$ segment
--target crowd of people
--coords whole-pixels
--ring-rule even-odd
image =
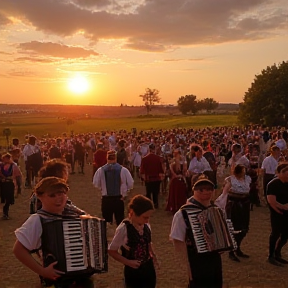
[[[109,225],[115,220],[117,227],[113,239],[108,248],[109,255],[125,266],[124,275],[126,288],[148,288],[156,287],[155,267],[159,265],[152,243],[149,219],[154,209],[160,209],[158,196],[162,193],[167,199],[165,210],[173,214],[170,238],[174,244],[176,253],[187,267],[187,277],[190,287],[222,287],[222,275],[221,252],[228,250],[231,261],[237,262],[250,257],[241,250],[241,243],[249,230],[250,212],[254,206],[268,205],[271,219],[271,230],[268,260],[272,265],[282,266],[288,263],[282,256],[281,251],[288,238],[288,158],[287,148],[288,134],[286,130],[280,127],[246,126],[248,127],[220,127],[200,129],[186,129],[182,128],[162,130],[136,131],[105,131],[44,139],[28,135],[24,144],[15,138],[8,152],[2,154],[0,166],[0,189],[3,206],[3,220],[9,220],[9,209],[23,188],[32,189],[30,208],[31,217],[15,232],[17,238],[14,248],[14,254],[22,263],[39,275],[44,287],[93,287],[89,274],[66,278],[57,268],[57,259],[43,267],[31,257],[31,253],[36,251],[41,259],[42,218],[54,220],[69,217],[80,218],[88,214],[71,202],[67,196],[69,191],[67,180],[76,173],[86,174],[85,165],[93,165],[92,183],[102,194],[101,210],[103,219]],[[124,201],[136,180],[145,185],[146,194],[133,197],[128,206],[129,216],[125,218]],[[209,248],[201,252],[195,236],[195,225],[200,226],[201,236]],[[220,233],[218,237],[223,238],[223,229],[218,229],[221,225],[227,230],[225,236],[229,241],[215,246],[211,234]],[[224,183],[218,183],[220,176],[225,178]],[[24,165],[19,165],[21,157],[23,157]],[[215,188],[220,194],[215,197]]]

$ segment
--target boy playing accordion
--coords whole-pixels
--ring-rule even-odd
[[[47,223],[57,219],[62,219],[62,213],[66,204],[69,187],[63,179],[55,177],[48,177],[41,180],[35,187],[35,193],[42,203],[42,209],[35,214],[31,215],[20,228],[16,229],[15,234],[17,239],[14,245],[13,251],[17,259],[41,277],[43,287],[68,288],[74,285],[73,287],[89,288],[93,286],[92,279],[90,279],[91,274],[77,275],[77,277],[68,279],[64,277],[64,272],[54,268],[58,262],[56,258],[52,259],[51,264],[42,265],[37,261],[34,258],[30,253],[41,250],[43,227],[43,217]],[[77,213],[75,217],[76,219],[79,215]],[[58,233],[55,237],[59,237]],[[42,250],[43,256],[45,252]]]
[[[193,185],[194,195],[188,200],[186,205],[182,206],[175,214],[172,223],[170,237],[173,241],[176,254],[187,268],[189,279],[189,288],[222,288],[222,264],[220,252],[235,248],[232,235],[228,232],[228,228],[224,217],[222,211],[218,208],[211,204],[211,200],[214,190],[214,185],[209,179],[200,179]],[[213,240],[214,235],[218,233],[217,238],[222,240],[220,244]]]

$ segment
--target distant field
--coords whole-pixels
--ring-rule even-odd
[[[1,135],[0,140],[0,145],[6,145],[5,137],[1,134],[4,128],[10,128],[11,132],[11,139],[14,137],[19,138],[21,142],[24,141],[24,138],[27,133],[40,137],[49,133],[53,137],[60,136],[64,133],[69,133],[73,130],[74,134],[100,131],[107,130],[119,130],[124,129],[128,131],[135,127],[137,131],[155,129],[171,129],[180,127],[185,128],[198,128],[222,126],[230,126],[237,125],[237,115],[217,115],[175,116],[164,116],[144,117],[146,116],[119,118],[106,118],[96,119],[98,118],[76,120],[73,124],[67,126],[67,119],[58,119],[58,117],[47,116],[43,115],[28,114],[21,115],[17,114],[7,119],[1,118],[0,127],[0,131]]]

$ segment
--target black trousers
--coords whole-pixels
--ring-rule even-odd
[[[106,222],[112,223],[113,221],[113,215],[114,215],[116,222],[117,226],[121,223],[124,218],[124,202],[121,198],[123,197],[120,195],[118,196],[103,196],[102,199],[102,207],[101,205],[102,211],[102,215]]]
[[[141,266],[137,269],[132,268],[128,266],[125,266],[124,268],[125,288],[155,288],[156,284],[156,274],[152,258],[145,263],[146,264],[141,264]]]
[[[196,253],[192,252],[188,248],[188,257],[190,265],[191,272],[193,280],[189,282],[188,288],[222,288],[222,282],[223,284],[222,275],[222,263],[221,256],[218,252]]]
[[[4,216],[8,216],[9,212],[9,207],[14,204],[14,189],[15,187],[13,182],[11,181],[7,182],[2,182],[0,183],[1,189],[0,187],[1,193],[1,203],[4,203],[3,210],[3,214]]]
[[[269,257],[280,256],[281,256],[281,250],[283,246],[287,243],[288,235],[288,217],[287,213],[285,214],[280,214],[276,212],[273,210],[274,211],[270,211],[271,231],[271,233],[269,239]]]
[[[158,197],[159,197],[161,181],[155,181],[151,182],[145,182],[146,192],[146,197],[150,199],[152,195],[152,198],[154,205],[155,208],[158,208],[159,204],[158,201]]]

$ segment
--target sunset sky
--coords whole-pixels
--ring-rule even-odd
[[[139,95],[144,93],[146,88],[158,89],[162,104],[176,104],[179,97],[194,93],[199,100],[210,96],[221,103],[239,103],[257,75],[268,66],[288,60],[288,0],[53,0],[0,0],[0,103],[14,104],[21,103],[101,105],[140,105],[144,103]]]

